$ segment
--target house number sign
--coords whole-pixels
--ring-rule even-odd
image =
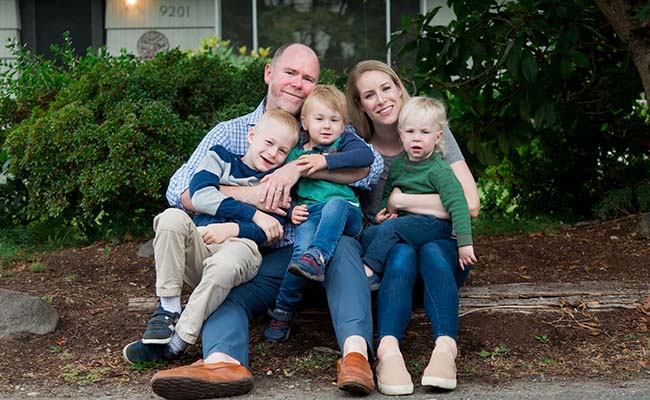
[[[160,16],[164,17],[177,18],[190,17],[190,6],[184,6],[164,5],[160,5],[159,10]]]

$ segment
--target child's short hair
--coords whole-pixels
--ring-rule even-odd
[[[332,110],[341,114],[345,126],[349,121],[345,95],[336,87],[332,85],[326,85],[322,84],[315,86],[311,93],[306,99],[302,107],[301,114],[301,118],[306,118],[311,110],[313,103],[317,101],[322,103]]]
[[[402,129],[409,119],[416,118],[419,120],[431,121],[434,126],[438,126],[443,132],[442,140],[435,146],[434,151],[444,154],[446,149],[445,137],[444,132],[448,126],[446,115],[446,109],[443,103],[439,100],[421,96],[411,97],[411,98],[404,103],[398,119],[398,128]]]
[[[264,112],[263,114],[255,126],[256,131],[262,130],[266,128],[270,121],[276,121],[295,134],[296,144],[299,137],[300,132],[300,128],[296,119],[296,117],[285,111],[280,109],[274,109]]]

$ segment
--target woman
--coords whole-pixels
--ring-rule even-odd
[[[394,245],[387,260],[377,302],[377,323],[379,339],[376,372],[379,391],[390,396],[413,393],[413,384],[404,362],[399,345],[411,316],[413,289],[416,278],[420,276],[424,284],[424,304],[426,313],[431,321],[436,344],[429,362],[423,373],[422,385],[453,390],[456,386],[455,359],[457,355],[456,339],[458,332],[458,289],[466,278],[469,268],[462,271],[458,264],[457,243],[451,238],[427,243],[418,251],[405,244]],[[383,62],[368,60],[357,64],[350,72],[347,85],[347,99],[351,120],[363,138],[375,148],[384,158],[385,168],[381,180],[371,192],[362,198],[362,206],[370,222],[377,211],[391,163],[403,150],[398,134],[397,123],[401,108],[408,95],[404,86],[395,72]],[[448,145],[445,157],[462,185],[472,216],[477,216],[479,208],[479,199],[474,179],[451,132],[447,131],[445,135]],[[438,195],[408,195],[395,190],[389,199],[389,207],[415,213],[430,214],[440,218],[449,218]]]

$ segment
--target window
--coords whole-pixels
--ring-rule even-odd
[[[321,59],[323,67],[343,71],[362,59],[373,59],[386,60],[386,25],[387,13],[385,1],[339,0],[260,0],[250,1],[242,0],[238,2],[230,1],[221,1],[222,37],[235,45],[253,46],[252,14],[256,11],[257,19],[257,42],[259,46],[276,48],[285,43],[293,41],[307,44],[315,50]],[[391,32],[399,28],[403,15],[414,15],[420,12],[420,0],[391,0],[390,5],[389,16]],[[254,3],[257,10],[252,9]]]

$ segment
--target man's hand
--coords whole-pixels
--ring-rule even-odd
[[[295,207],[294,208],[292,212],[291,219],[293,223],[297,225],[302,223],[306,221],[310,212],[307,211],[308,207],[307,205],[300,205]]]
[[[299,170],[305,172],[306,176],[310,176],[315,173],[322,170],[326,169],[327,166],[326,157],[320,154],[304,154],[297,159],[296,163],[299,168]]]
[[[268,243],[274,242],[282,238],[283,232],[283,227],[278,220],[271,216],[259,210],[255,212],[255,213],[252,219],[253,222],[263,230],[267,238]]]
[[[387,209],[389,213],[396,214],[400,209],[401,208],[400,201],[402,193],[401,189],[398,187],[394,187],[388,199],[387,204]]]
[[[386,208],[384,208],[377,212],[375,216],[375,221],[378,225],[385,221],[389,219],[395,218],[397,217],[397,213],[393,213],[389,212]]]
[[[226,223],[220,223],[210,224],[206,226],[202,226],[196,227],[202,236],[203,241],[206,245],[213,244],[219,244],[223,242],[229,238],[237,237],[239,233],[239,226],[235,223],[230,222]]]
[[[468,246],[464,246],[459,248],[459,265],[463,271],[466,265],[474,265],[477,261],[472,244]]]
[[[275,210],[279,208],[288,208],[291,200],[290,191],[293,186],[299,179],[301,175],[301,171],[294,163],[290,163],[267,175],[261,180],[260,188],[261,192],[260,201],[267,210]]]

